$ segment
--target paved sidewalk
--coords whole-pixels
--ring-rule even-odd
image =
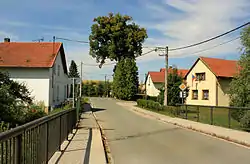
[[[63,164],[105,164],[106,162],[104,150],[102,143],[100,131],[90,109],[86,109],[88,110],[83,114],[82,114],[80,122],[77,129],[69,137],[71,141],[64,141],[62,145],[61,146],[62,151],[57,151],[52,157],[49,162],[49,164],[56,164],[54,163]]]
[[[223,139],[239,144],[249,147],[250,147],[250,133],[245,132],[216,126],[201,123],[187,120],[179,118],[175,118],[160,114],[150,111],[134,106],[137,104],[134,102],[119,102],[116,104],[126,107],[130,110],[139,114],[153,118],[164,122],[169,123],[186,128],[210,135]]]

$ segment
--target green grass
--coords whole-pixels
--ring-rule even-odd
[[[84,97],[82,101],[84,102],[82,103],[89,103],[89,98],[88,97]]]
[[[136,105],[137,107],[147,110],[155,112],[161,114],[172,117],[174,117],[174,114],[171,113],[170,110],[165,109],[163,110],[158,110],[160,111],[148,108],[143,108],[140,106]]]
[[[198,118],[198,112],[197,107],[188,107],[188,115],[187,113],[188,118],[187,118],[188,120],[197,121],[207,124],[211,124],[211,111],[209,107],[199,107],[199,121]],[[225,108],[214,108],[213,111],[213,125],[225,127],[229,127],[229,120],[228,115],[229,109]],[[231,117],[230,122],[231,122],[231,126],[230,128],[235,129],[242,130],[242,129],[239,122],[238,122]],[[183,107],[182,109],[184,109]],[[185,117],[185,114],[184,115]]]
[[[195,107],[191,106],[188,106],[188,108],[187,119],[193,121],[199,122],[207,124],[211,124],[211,113],[210,107],[199,107],[199,113],[196,106]],[[212,124],[216,126],[219,126],[229,128],[229,119],[228,115],[229,109],[225,108],[213,108],[213,120]],[[176,107],[170,107],[163,110],[158,111],[153,109],[143,108],[144,109],[149,110],[154,112],[172,117],[179,117],[184,119],[186,118],[185,107],[178,108]],[[231,129],[242,130],[246,130],[241,127],[240,123],[235,120],[231,117],[230,120],[230,127]],[[178,109],[180,109],[183,111],[177,115],[174,111]],[[199,119],[198,117],[199,115]]]

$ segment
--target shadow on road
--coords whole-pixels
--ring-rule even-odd
[[[159,134],[160,133],[169,132],[181,129],[179,128],[170,128],[172,129],[167,128],[169,129],[164,129],[150,132],[140,133],[133,135],[123,136],[121,137],[108,140],[108,141],[112,142],[113,141],[125,140],[130,139],[142,137],[153,135]]]
[[[94,112],[97,112],[106,110],[107,109],[99,108],[92,108],[93,113]]]

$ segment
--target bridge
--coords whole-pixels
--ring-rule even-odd
[[[208,163],[219,164],[223,163],[232,164],[237,163],[248,164],[250,160],[250,151],[249,146],[229,141],[213,136],[187,129],[190,126],[210,131],[216,134],[220,133],[243,140],[247,143],[250,143],[250,133],[209,125],[178,118],[172,118],[135,107],[133,102],[126,102],[118,100],[106,98],[91,98],[92,112],[87,104],[83,113],[78,113],[79,109],[75,108],[70,110],[66,110],[59,113],[41,118],[29,123],[0,134],[0,164],[6,164],[53,163],[82,163],[101,164],[105,163],[130,164],[135,164],[139,163],[148,164],[155,163],[159,164],[172,163],[180,164],[184,163],[191,164]],[[187,117],[187,112],[183,114]]]

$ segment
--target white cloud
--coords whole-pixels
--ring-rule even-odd
[[[159,23],[142,22],[148,29],[153,29],[157,30],[163,34],[163,36],[158,38],[151,38],[147,40],[146,45],[167,45],[171,48],[177,47],[190,44],[195,43],[214,36],[223,33],[236,27],[247,22],[250,15],[249,11],[250,1],[248,0],[191,0],[187,1],[181,0],[165,0],[163,4],[154,5],[150,9],[148,4],[144,6],[149,9],[149,13],[150,12],[157,12],[157,14],[164,16],[165,12],[166,11],[162,11],[164,5],[166,6],[170,6],[176,10],[172,12],[172,18],[167,17],[163,20],[157,22]],[[183,57],[187,56],[192,55],[192,53],[215,45],[233,38],[239,33],[235,33],[206,44],[192,48],[187,49],[180,51],[170,52],[170,57]],[[213,56],[220,55],[228,53],[235,53],[239,52],[238,47],[240,47],[239,41],[235,41],[233,42],[214,49],[210,51],[203,52],[195,55],[209,56]],[[152,60],[154,60],[156,56],[150,55]],[[153,35],[148,37],[154,37]],[[150,59],[148,57],[144,59]],[[158,6],[158,9],[155,7]]]
[[[12,20],[2,20],[0,23],[3,26],[21,27],[32,28],[38,28],[48,30],[66,31],[85,31],[79,28],[71,27],[60,25],[53,25],[39,24],[35,24],[28,22]]]

